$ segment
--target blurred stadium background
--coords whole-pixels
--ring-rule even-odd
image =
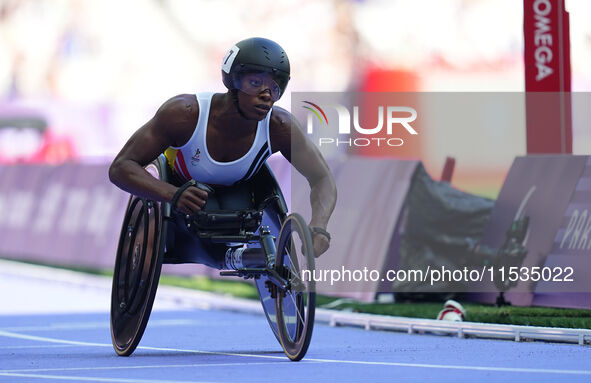
[[[220,77],[220,61],[228,47],[237,41],[250,36],[267,36],[281,43],[290,55],[293,73],[288,91],[350,91],[359,90],[445,92],[524,92],[523,35],[523,1],[509,0],[302,0],[270,1],[155,0],[103,1],[81,0],[0,0],[0,117],[16,113],[39,117],[47,122],[47,131],[42,135],[29,131],[0,129],[0,162],[59,162],[72,158],[86,162],[107,162],[115,155],[129,136],[150,117],[161,103],[174,94],[224,90]],[[453,185],[469,192],[495,197],[514,156],[525,154],[525,123],[513,129],[511,136],[496,133],[494,127],[479,127],[478,134],[486,138],[482,147],[463,143],[450,147],[438,145],[438,135],[421,135],[421,150],[411,154],[424,162],[428,171],[438,177],[446,156],[452,155],[458,159]],[[591,3],[587,0],[568,0],[566,4],[570,15],[572,86],[574,93],[591,90]],[[591,151],[591,131],[578,128],[577,119],[587,108],[574,104],[574,155]],[[446,126],[445,135],[461,137],[462,132]],[[290,98],[288,93],[278,104],[290,109]],[[518,145],[502,145],[509,140]]]

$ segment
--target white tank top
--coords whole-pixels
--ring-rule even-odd
[[[187,181],[191,179],[208,184],[223,185],[229,186],[235,183],[249,179],[261,168],[268,157],[272,154],[270,142],[269,127],[271,109],[263,120],[259,121],[254,141],[249,151],[239,159],[228,162],[219,162],[214,160],[208,152],[206,142],[209,114],[213,92],[196,94],[199,105],[199,116],[196,128],[188,142],[180,147],[170,147],[174,150],[167,150],[167,158],[171,163],[175,150],[174,167],[175,171]]]

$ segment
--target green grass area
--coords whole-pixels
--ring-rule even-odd
[[[591,310],[567,309],[540,307],[523,307],[505,306],[501,307],[471,303],[465,303],[458,299],[467,311],[466,321],[488,323],[522,325],[571,328],[591,328]],[[344,302],[335,308],[359,312],[407,317],[435,319],[442,307],[442,303],[417,303],[367,304],[355,302]]]
[[[591,310],[550,308],[546,307],[521,307],[505,306],[501,307],[471,303],[466,303],[458,299],[467,311],[467,321],[489,323],[571,328],[582,328],[591,329]],[[432,303],[364,303],[354,301],[347,299],[340,299],[324,296],[317,296],[317,307],[356,312],[407,317],[435,319],[442,307],[442,302]],[[258,300],[258,293],[256,287],[251,283],[233,280],[213,279],[202,276],[185,277],[168,275],[161,275],[160,284],[187,288],[244,298]],[[61,267],[65,269],[97,275],[112,276],[112,270],[95,270],[76,267]]]
[[[202,276],[185,277],[166,275],[162,275],[160,279],[160,283],[166,285],[181,287],[227,295],[230,295],[236,297],[250,299],[260,299],[256,288],[253,284],[245,282],[214,279]]]

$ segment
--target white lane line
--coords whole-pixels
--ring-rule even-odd
[[[255,362],[233,363],[205,363],[183,364],[144,365],[128,366],[112,366],[90,367],[55,368],[23,369],[0,370],[0,374],[5,373],[27,373],[50,372],[62,372],[85,371],[115,370],[138,369],[150,369],[173,368],[183,368],[206,367],[230,367],[245,366],[268,365],[275,365],[282,362]],[[297,365],[284,358],[283,358],[286,365]]]
[[[18,346],[0,346],[0,349],[10,349],[8,350],[17,349],[25,349],[46,348],[60,348],[77,347],[73,345],[20,345]]]
[[[108,328],[110,326],[108,321],[101,321],[99,322],[65,322],[57,323],[41,326],[24,326],[4,327],[0,327],[0,330],[9,331],[38,331],[61,330],[97,329]],[[209,325],[209,322],[196,320],[189,320],[172,319],[168,320],[155,320],[150,323],[150,327],[177,326],[196,326]],[[226,322],[229,323],[236,323],[234,322]]]
[[[446,369],[457,370],[486,371],[487,372],[503,372],[526,373],[560,374],[571,375],[591,375],[591,370],[565,370],[551,369],[529,368],[496,367],[492,366],[473,366],[451,365],[424,364],[420,363],[383,362],[353,361],[323,359],[309,359],[316,362],[334,363],[357,364],[367,365],[384,366],[411,367],[418,368]]]
[[[434,364],[414,363],[392,362],[379,362],[348,360],[320,359],[312,358],[308,358],[304,361],[311,362],[336,363],[343,364],[400,367],[423,368],[478,371],[499,372],[530,373],[556,374],[573,375],[587,375],[591,376],[591,370],[568,370],[552,369],[530,368],[497,367],[491,366],[438,365]],[[166,351],[192,353],[199,354],[233,356],[285,360],[285,356],[278,356],[237,353],[206,351],[190,349],[183,349],[141,346],[137,349],[160,351]],[[72,344],[76,345],[85,346],[112,347],[112,344],[106,344],[85,342],[65,340],[12,333],[0,330],[0,336],[21,339],[33,340],[54,343]]]
[[[46,337],[42,337],[30,335],[14,333],[0,330],[0,336],[11,338],[28,340],[44,342],[63,344],[79,346],[109,347],[112,347],[112,345],[99,343],[84,342],[65,340]]]
[[[0,330],[9,331],[47,331],[52,330],[71,329],[75,330],[86,329],[96,329],[105,328],[109,327],[109,322],[82,322],[62,323],[50,324],[42,326],[20,326],[4,327],[0,327]]]
[[[101,382],[128,383],[210,383],[212,382],[198,381],[191,381],[169,380],[159,380],[139,379],[117,378],[82,377],[78,376],[63,376],[53,375],[31,374],[7,373],[1,373],[0,371],[0,376],[4,376],[26,378],[49,379],[57,380],[78,381]]]

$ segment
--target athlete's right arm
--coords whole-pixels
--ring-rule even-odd
[[[125,191],[138,196],[153,200],[165,202],[171,202],[178,187],[155,178],[146,171],[144,167],[159,156],[167,148],[171,146],[181,146],[190,139],[198,120],[198,104],[195,95],[179,95],[168,100],[159,108],[154,117],[134,133],[121,150],[112,163],[109,170],[109,177],[112,183]],[[177,202],[177,208],[188,215],[199,211],[207,198],[207,192],[191,186],[185,190]]]

